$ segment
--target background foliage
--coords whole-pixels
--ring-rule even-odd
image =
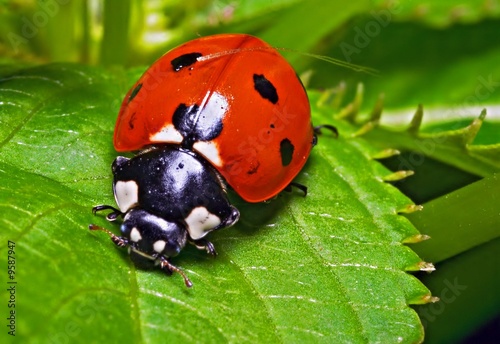
[[[391,324],[405,323],[394,314],[397,308],[412,327],[419,322],[406,304],[423,303],[426,290],[407,275],[389,271],[418,270],[419,258],[399,243],[417,233],[410,223],[394,213],[412,202],[425,205],[423,211],[407,215],[416,228],[433,239],[411,246],[424,261],[436,263],[437,272],[416,274],[441,302],[415,307],[425,329],[427,342],[456,342],[498,338],[500,299],[499,259],[500,233],[499,205],[500,85],[500,2],[493,0],[451,1],[345,1],[293,0],[219,1],[48,0],[42,1],[3,1],[0,10],[0,87],[0,160],[3,239],[18,242],[18,337],[34,342],[95,341],[103,339],[154,341],[163,339],[249,341],[253,339],[290,341],[331,339],[317,335],[342,325],[347,332],[338,338],[360,342],[398,341],[398,337],[376,337]],[[286,48],[283,54],[309,82],[315,122],[334,122],[342,131],[339,140],[324,139],[300,178],[313,190],[307,199],[285,196],[270,205],[252,206],[240,205],[245,216],[239,227],[214,236],[222,255],[215,262],[190,249],[178,261],[198,284],[195,296],[184,290],[178,278],[135,270],[125,256],[102,237],[85,232],[86,223],[103,221],[88,214],[92,204],[111,203],[109,165],[115,154],[110,143],[115,116],[124,93],[145,68],[167,50],[198,35],[241,31],[261,37],[276,47]],[[380,70],[377,76],[355,72],[304,55],[299,52],[318,53]],[[332,282],[332,265],[355,257],[357,263],[383,262],[390,273],[349,267]],[[393,333],[404,333],[403,342],[421,341],[420,329],[405,330],[401,324]],[[412,170],[416,174],[401,180],[370,158],[382,156],[384,165],[393,171]],[[361,322],[340,324],[334,321],[352,310]],[[290,284],[311,283],[311,276],[316,276],[316,282],[300,295]],[[424,105],[423,125],[418,115],[407,129],[419,103]],[[354,250],[359,242],[379,245],[381,249]],[[409,199],[387,185],[374,180],[390,179]],[[393,227],[382,236],[373,236],[369,229]],[[383,113],[371,111],[383,93]],[[488,115],[469,126],[485,107]],[[341,221],[341,217],[356,219],[354,227]],[[79,64],[44,65],[53,62],[74,62]],[[1,257],[6,260],[7,248],[2,243]],[[351,202],[355,190],[361,202]],[[273,252],[288,252],[285,260]],[[360,327],[366,333],[352,337]],[[368,214],[376,220],[363,223]],[[291,262],[308,267],[305,272]],[[384,294],[385,289],[395,289],[394,294]],[[230,328],[236,337],[225,335]],[[310,318],[293,318],[296,313]],[[331,202],[324,210],[324,200]]]

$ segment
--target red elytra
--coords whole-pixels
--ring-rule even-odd
[[[303,85],[291,66],[272,46],[253,36],[242,34],[222,34],[195,39],[167,52],[148,69],[125,96],[117,120],[114,136],[114,146],[117,151],[137,151],[154,144],[181,144],[198,153],[211,163],[237,193],[248,202],[260,202],[271,198],[284,189],[297,175],[305,163],[314,144],[314,133],[311,121],[309,101]],[[188,116],[191,129],[186,129],[186,120],[180,125],[176,121],[176,113],[180,112]]]

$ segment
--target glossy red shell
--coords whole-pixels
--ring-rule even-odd
[[[222,129],[216,138],[200,144],[195,144],[192,149],[205,157],[218,171],[232,188],[246,201],[259,202],[271,198],[284,189],[300,171],[307,159],[313,145],[314,135],[310,117],[310,108],[307,95],[293,68],[274,48],[256,37],[240,34],[223,34],[195,39],[169,51],[153,64],[128,92],[122,104],[115,128],[114,145],[117,151],[135,151],[152,144],[165,143],[181,144],[181,140],[173,125],[173,115],[181,104],[197,104],[203,112],[203,118],[211,116],[211,110],[216,107],[222,119]],[[264,76],[276,89],[277,99],[267,98],[257,91],[256,76]],[[193,58],[192,64],[175,71],[174,62],[187,56]]]

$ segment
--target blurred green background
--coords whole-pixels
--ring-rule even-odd
[[[365,90],[362,109],[367,115],[380,95],[384,93],[384,115],[381,122],[397,127],[408,123],[418,103],[425,107],[424,130],[430,132],[460,128],[478,116],[482,108],[488,108],[488,117],[474,144],[498,144],[500,140],[500,2],[494,0],[444,1],[392,1],[248,0],[157,0],[153,1],[125,0],[39,0],[2,1],[0,3],[0,63],[24,66],[62,61],[105,66],[109,69],[138,67],[144,68],[176,45],[199,36],[219,33],[242,32],[260,37],[274,46],[287,49],[283,53],[307,82],[309,89],[333,89],[338,93],[345,93],[344,99],[352,99],[358,83],[363,82]],[[451,309],[460,301],[440,309],[430,307],[421,313],[429,342],[500,342],[500,321],[498,309],[488,309],[476,317],[470,317],[466,308]],[[473,173],[451,171],[431,159],[426,159],[425,163],[417,166],[419,178],[399,183],[399,187],[417,203],[429,201],[481,178]],[[308,56],[304,53],[314,53],[377,69],[378,76],[357,72]],[[448,287],[430,276],[421,277],[437,296]],[[487,258],[492,264],[491,283],[498,283],[498,255]],[[469,307],[484,301],[479,293],[463,304]],[[398,162],[388,160],[387,165],[396,169]]]
[[[204,35],[229,32],[242,32],[256,35],[275,46],[293,50],[284,53],[300,74],[308,70],[313,72],[310,87],[325,88],[336,86],[340,81],[345,81],[352,93],[353,87],[359,80],[365,83],[369,101],[383,91],[386,96],[386,106],[394,109],[422,103],[429,107],[446,104],[463,109],[499,101],[497,93],[487,89],[485,95],[473,99],[475,88],[493,75],[498,75],[499,26],[500,4],[494,0],[446,1],[417,1],[369,0],[337,1],[303,0],[217,0],[151,1],[117,0],[104,1],[92,0],[28,0],[10,1],[2,0],[0,11],[0,56],[4,62],[44,63],[58,61],[67,61],[110,66],[127,66],[148,65],[168,50],[185,41]],[[337,59],[378,69],[381,77],[376,78],[302,55],[301,52],[326,55]]]

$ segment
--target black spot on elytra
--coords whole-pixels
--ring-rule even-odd
[[[143,85],[144,84],[140,83],[133,89],[128,99],[128,103],[129,103],[134,99],[141,89]]]
[[[248,176],[249,175],[255,174],[258,170],[260,166],[260,162],[257,161],[257,165],[251,167],[247,172]]]
[[[179,131],[183,137],[182,145],[187,148],[191,148],[196,141],[209,141],[219,136],[222,131],[223,126],[222,123],[222,118],[215,116],[207,118],[207,114],[200,110],[199,106],[196,104],[189,106],[185,104],[180,104],[175,111],[172,118],[173,126]]]
[[[282,166],[288,166],[291,162],[293,157],[294,147],[292,143],[291,143],[289,139],[285,138],[280,143],[280,153],[282,162]]]
[[[264,75],[254,74],[253,76],[254,86],[255,90],[259,93],[261,97],[270,101],[271,103],[276,104],[278,101],[278,95],[275,87],[274,86]]]
[[[131,116],[128,122],[129,129],[134,129],[134,123],[136,119],[136,113],[134,112]]]
[[[276,125],[272,124],[269,126],[273,129],[276,127],[274,126]]]
[[[197,59],[203,55],[200,53],[195,52],[191,53],[185,54],[173,59],[171,62],[171,64],[175,72],[177,72],[184,68],[188,66],[190,66],[197,62]]]

